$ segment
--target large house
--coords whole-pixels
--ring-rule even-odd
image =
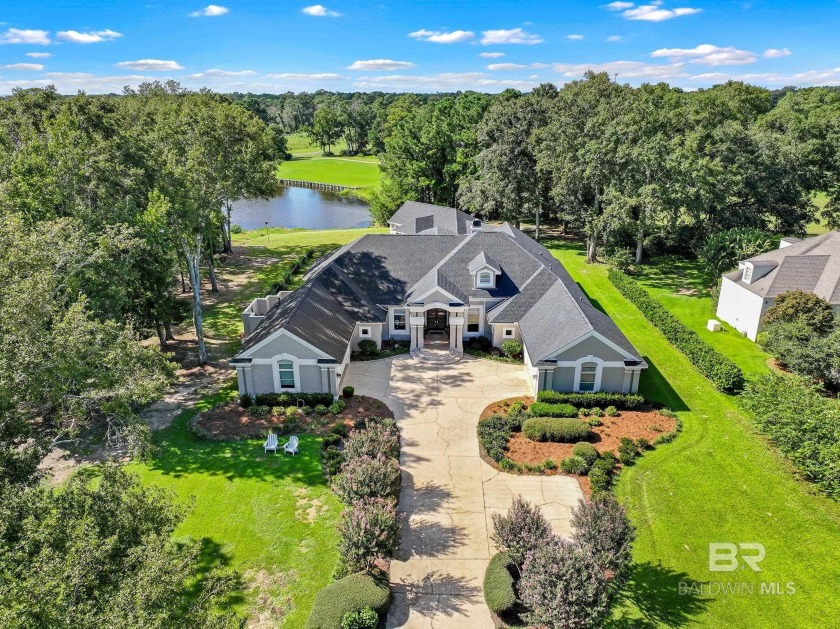
[[[793,290],[799,290],[813,293],[829,302],[836,312],[840,311],[840,232],[836,231],[803,240],[795,238],[782,238],[778,249],[740,262],[737,270],[723,275],[717,313],[718,317],[752,340],[756,339],[762,317],[780,294]]]
[[[543,246],[508,224],[490,226],[456,209],[408,201],[390,219],[391,234],[365,235],[316,262],[299,289],[254,300],[243,313],[245,335],[241,350],[231,362],[236,369],[240,393],[288,392],[338,392],[352,352],[366,338],[379,345],[388,339],[408,341],[415,360],[435,359],[435,348],[442,345],[448,358],[458,360],[463,354],[464,341],[482,335],[498,347],[509,338],[520,342],[534,390],[636,392],[645,361],[610,318],[593,306],[565,269]]]

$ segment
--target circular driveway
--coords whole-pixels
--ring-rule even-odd
[[[493,627],[491,615],[483,600],[482,583],[487,563],[495,551],[489,537],[493,513],[506,511],[517,494],[540,506],[557,534],[568,535],[570,510],[583,495],[576,480],[563,476],[520,476],[497,471],[480,458],[476,429],[479,415],[488,404],[501,399],[531,394],[527,370],[522,366],[468,357],[451,365],[437,365],[415,360],[406,355],[384,360],[350,363],[341,386],[353,386],[357,393],[382,399],[394,412],[402,431],[402,487],[398,510],[405,514],[402,541],[391,563],[390,577],[393,595],[387,627]]]

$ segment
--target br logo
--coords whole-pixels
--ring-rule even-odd
[[[709,543],[709,572],[731,572],[737,570],[741,561],[757,573],[762,571],[758,564],[765,558],[765,546],[759,543]]]

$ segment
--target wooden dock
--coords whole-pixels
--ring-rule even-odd
[[[330,192],[341,192],[345,190],[356,190],[360,187],[346,186],[301,180],[285,179],[279,179],[277,183],[281,186],[304,188]]]

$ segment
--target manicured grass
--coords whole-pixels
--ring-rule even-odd
[[[377,160],[373,161],[348,157],[339,157],[301,156],[282,163],[278,169],[278,178],[301,180],[355,187],[373,187],[378,186],[381,176]]]
[[[198,410],[181,413],[171,428],[155,433],[154,440],[159,450],[149,463],[131,463],[126,469],[139,475],[143,482],[171,489],[183,503],[194,505],[175,535],[204,540],[203,561],[208,568],[218,564],[237,570],[242,575],[243,585],[231,601],[234,610],[268,615],[276,623],[270,626],[295,628],[303,626],[318,590],[329,583],[338,558],[336,547],[340,504],[324,481],[320,463],[320,438],[301,434],[299,455],[264,454],[261,440],[210,442],[195,437],[187,428],[187,422]],[[207,399],[199,408],[206,408],[234,394],[232,388]]]
[[[702,263],[697,261],[669,258],[653,264],[640,267],[639,274],[633,277],[658,301],[684,324],[697,333],[701,338],[738,365],[748,380],[769,373],[767,361],[770,357],[759,345],[751,341],[723,322],[722,331],[714,333],[708,331],[706,325],[709,319],[717,319],[714,299],[704,280]]]
[[[796,479],[787,464],[755,433],[750,418],[735,398],[718,393],[607,280],[605,266],[587,264],[579,246],[556,242],[552,250],[595,303],[614,319],[650,365],[642,377],[642,394],[679,412],[684,429],[673,443],[658,448],[621,473],[615,492],[627,506],[638,535],[634,548],[635,567],[624,599],[607,625],[611,627],[679,626],[718,627],[807,627],[840,625],[837,586],[840,576],[840,505],[814,493],[809,485]],[[709,572],[708,545],[713,542],[762,543],[767,551],[759,573],[745,567],[735,572]],[[680,593],[680,583],[756,587],[755,593]],[[796,594],[760,594],[760,582],[794,585]]]
[[[827,226],[819,220],[818,220],[807,227],[807,235],[820,235],[828,232],[829,230]],[[823,192],[819,192],[814,196],[813,201],[814,205],[818,207],[821,210],[828,204],[828,196]]]

